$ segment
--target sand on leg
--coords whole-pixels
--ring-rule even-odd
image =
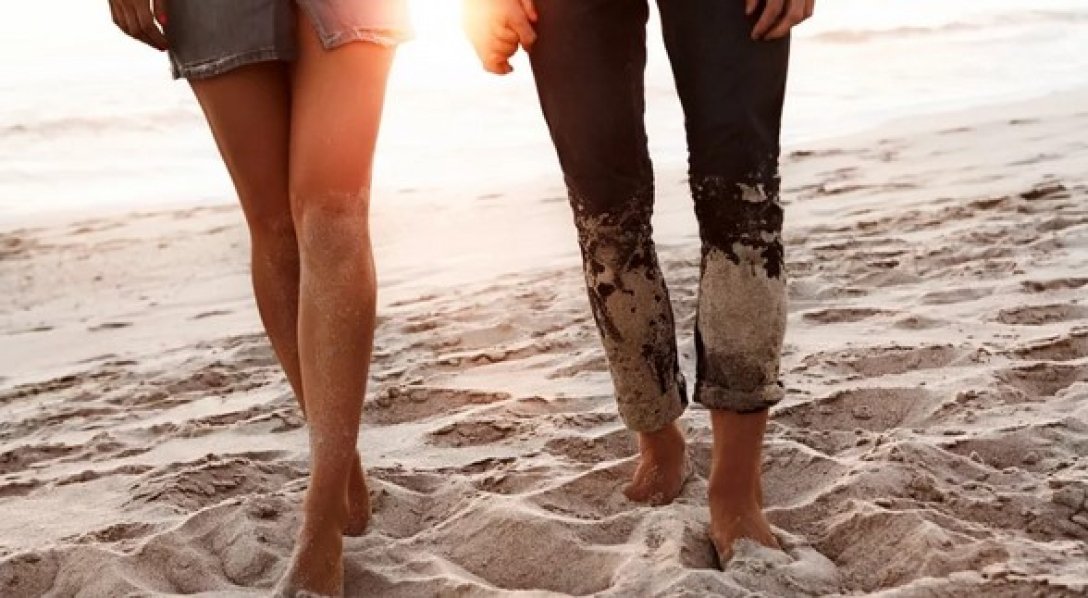
[[[302,590],[323,594],[341,593],[343,577],[341,530],[348,521],[343,497],[357,457],[356,443],[372,348],[375,319],[376,279],[369,235],[368,213],[372,162],[393,48],[369,43],[351,43],[329,50],[323,48],[308,18],[299,17],[299,55],[294,74],[290,158],[290,198],[300,249],[299,349],[303,387],[310,430],[311,479],[304,503],[304,519],[293,558],[279,588],[284,594]]]
[[[270,342],[304,414],[306,410],[301,377],[298,347],[298,318],[300,262],[298,241],[290,206],[288,183],[291,112],[291,69],[283,62],[271,61],[244,66],[211,78],[191,80],[191,86],[202,109],[236,190],[245,216],[251,244],[251,278],[259,313]],[[357,455],[346,494],[349,514],[343,533],[357,535],[365,531],[369,518],[369,503],[360,462]]]

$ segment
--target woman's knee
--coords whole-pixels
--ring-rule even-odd
[[[275,246],[297,243],[294,218],[287,206],[283,206],[284,209],[263,211],[255,210],[249,210],[246,214],[246,220],[252,242],[256,245]]]
[[[291,192],[291,203],[294,226],[303,260],[309,257],[323,260],[337,259],[369,249],[369,188],[350,191],[317,186],[295,187]]]

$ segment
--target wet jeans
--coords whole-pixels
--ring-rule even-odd
[[[684,112],[689,153],[689,177],[702,243],[696,338],[697,376],[694,400],[708,408],[744,412],[764,411],[785,394],[777,376],[787,314],[778,167],[780,122],[788,66],[789,40],[753,41],[749,37],[756,18],[744,15],[744,0],[658,0],[665,42]],[[630,429],[655,431],[680,416],[687,403],[685,383],[679,369],[672,309],[651,236],[654,184],[644,123],[644,77],[648,7],[645,0],[537,0],[538,39],[530,55],[541,104],[562,166],[578,230],[590,302],[606,352],[621,416]]]

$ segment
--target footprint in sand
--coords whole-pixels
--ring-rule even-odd
[[[942,449],[994,469],[1002,470],[1013,467],[1031,471],[1044,471],[1053,465],[1047,460],[1076,459],[1077,455],[1060,451],[1057,447],[1075,445],[1076,439],[1070,438],[1070,442],[1060,442],[1055,440],[1067,435],[1071,436],[1068,431],[1050,426],[1029,425],[1022,428],[1011,430],[985,430],[975,437],[952,440],[942,445]]]
[[[1037,400],[1055,396],[1062,391],[1079,382],[1088,382],[1088,364],[1075,364],[1048,362],[1040,362],[1031,364],[1004,369],[994,373],[997,379],[1022,391],[1029,397]]]
[[[224,316],[232,314],[233,312],[229,310],[212,310],[199,313],[191,317],[190,316],[190,320],[200,320],[209,318],[213,317]]]
[[[96,480],[105,478],[110,479],[117,479],[118,476],[139,476],[153,469],[151,465],[130,464],[104,470],[85,470],[79,473],[60,478],[55,481],[57,486],[61,486],[91,482]],[[123,455],[118,455],[118,458],[123,458]]]
[[[975,300],[990,296],[994,290],[987,288],[974,288],[968,287],[943,291],[935,291],[924,294],[920,299],[923,304],[934,305],[942,305],[966,302]]]
[[[23,334],[27,334],[45,332],[51,331],[55,328],[50,325],[40,325],[24,329],[16,330],[6,333],[7,336],[11,336]]]
[[[921,421],[938,402],[932,392],[916,388],[861,388],[839,391],[829,396],[804,403],[785,407],[776,412],[775,420],[786,425],[824,430],[840,430],[853,432],[854,430],[883,431]]]
[[[566,364],[555,368],[547,375],[548,379],[574,378],[583,373],[608,374],[608,363],[606,357],[602,350],[589,350],[574,356],[568,359]]]
[[[1053,291],[1069,290],[1078,289],[1088,284],[1088,278],[1078,277],[1068,277],[1045,280],[1034,280],[1024,281],[1020,284],[1025,291],[1035,293],[1041,293]]]
[[[776,436],[767,444],[763,465],[763,479],[766,502],[775,506],[776,511],[806,504],[818,497],[849,473],[849,462],[831,457],[835,453],[815,450],[803,442],[782,436]],[[851,449],[855,443],[850,443]]]
[[[499,459],[491,458],[458,467],[444,468],[432,471],[407,469],[402,467],[380,468],[369,468],[367,472],[371,495],[374,531],[393,538],[411,538],[428,531],[448,520],[480,497],[481,493],[510,494],[535,488],[541,476],[540,471],[523,473],[517,469],[516,459],[510,458]],[[502,487],[507,491],[496,491]]]
[[[129,327],[133,325],[133,322],[113,321],[111,322],[105,322],[88,328],[89,331],[94,332],[119,329]]]
[[[419,386],[391,386],[380,391],[375,399],[367,401],[364,405],[363,421],[367,424],[386,425],[423,421],[439,415],[447,415],[465,407],[485,405],[512,400],[511,394],[461,389]]]
[[[788,596],[795,593],[797,588],[804,588],[808,595],[826,595],[839,593],[842,589],[839,571],[834,562],[801,538],[774,527],[773,532],[782,550],[770,549],[750,540],[742,539],[734,543],[732,560],[723,567],[724,572],[749,588],[758,587],[762,593],[769,595]]]
[[[635,435],[622,428],[618,428],[599,435],[576,435],[566,434],[550,440],[545,444],[544,449],[547,453],[578,463],[587,464],[594,464],[624,458],[636,454],[638,449]]]
[[[971,354],[970,348],[956,348],[951,345],[934,345],[918,347],[894,346],[868,347],[831,352],[819,352],[806,356],[795,371],[804,371],[818,369],[825,369],[840,373],[857,374],[865,378],[895,375],[921,370],[944,368]]]
[[[42,486],[42,481],[35,479],[10,482],[0,482],[0,499],[25,496]]]
[[[1088,329],[1078,329],[1066,335],[1040,340],[1018,348],[1012,349],[1009,353],[1017,358],[1026,360],[1069,361],[1077,360],[1088,356]]]
[[[615,583],[613,571],[631,557],[623,545],[633,526],[631,521],[591,520],[576,524],[570,517],[551,516],[545,511],[511,505],[508,497],[495,496],[477,500],[472,509],[466,509],[419,536],[432,551],[453,565],[485,581],[493,587],[510,590],[527,589],[571,595],[588,595],[606,591]],[[562,567],[524,567],[530,563],[563,563]]]
[[[232,497],[275,492],[288,482],[306,477],[306,472],[302,465],[283,460],[285,454],[276,450],[264,453],[248,453],[236,455],[210,455],[198,461],[186,463],[174,463],[151,471],[132,483],[130,504],[158,504],[189,513],[221,502]]]
[[[815,545],[818,550],[842,569],[851,571],[850,587],[853,591],[872,592],[887,587],[900,587],[927,577],[944,577],[954,571],[978,571],[990,564],[1004,562],[1009,555],[999,542],[987,537],[977,538],[970,534],[945,528],[929,519],[932,515],[920,510],[892,511],[855,502],[843,516],[833,519],[825,533]]]
[[[623,495],[623,489],[630,481],[636,465],[636,459],[632,458],[608,462],[593,466],[587,470],[561,476],[554,476],[550,483],[527,498],[530,503],[549,513],[566,518],[594,521],[605,520],[644,508],[644,506],[630,501]],[[684,490],[690,492],[695,489],[690,485]]]
[[[1088,306],[1076,304],[1050,304],[1046,305],[1022,306],[1000,310],[994,320],[1008,325],[1031,326],[1036,326],[1069,321],[1088,319]]]
[[[163,530],[164,525],[142,522],[121,522],[103,528],[64,539],[66,541],[78,544],[113,544],[112,549],[125,548],[125,544],[132,546],[130,541],[141,539]],[[115,546],[119,543],[123,546]]]
[[[499,443],[524,433],[531,428],[525,423],[500,419],[479,419],[457,421],[428,432],[426,436],[428,444],[435,446],[451,448],[486,445]]]
[[[1041,183],[1030,190],[1020,194],[1020,198],[1028,201],[1065,199],[1069,198],[1068,189],[1063,183]]]
[[[0,475],[4,475],[23,471],[33,468],[38,464],[57,460],[80,450],[83,447],[54,443],[52,444],[34,444],[20,446],[0,453]]]
[[[850,323],[857,322],[880,316],[884,316],[893,315],[898,312],[875,308],[857,307],[855,308],[832,308],[805,312],[801,317],[806,321],[821,324]]]

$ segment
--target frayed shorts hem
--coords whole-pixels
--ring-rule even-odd
[[[211,78],[225,73],[237,68],[251,64],[273,61],[291,61],[295,59],[294,54],[280,49],[270,48],[250,51],[200,62],[183,64],[173,60],[171,64],[173,79],[199,80]]]

